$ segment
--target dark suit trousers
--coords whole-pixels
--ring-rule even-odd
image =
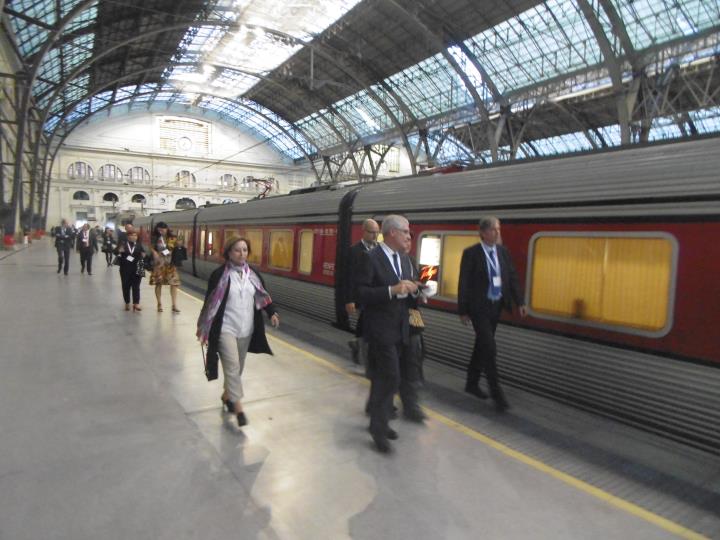
[[[56,248],[58,255],[58,273],[64,266],[64,273],[67,274],[69,270],[70,247],[58,247]]]
[[[388,427],[389,418],[392,411],[394,394],[399,390],[404,411],[414,410],[418,408],[418,389],[421,379],[421,359],[419,355],[414,353],[413,341],[409,344],[386,345],[373,342],[369,342],[368,359],[372,383],[369,397],[370,427],[371,432],[380,434],[384,437]]]
[[[502,307],[501,302],[495,302],[486,314],[473,314],[472,322],[475,333],[474,347],[470,363],[467,370],[466,384],[471,388],[477,386],[482,373],[486,375],[491,396],[495,401],[504,399],[501,389],[499,385],[496,362],[496,352],[495,333],[501,313]]]
[[[87,268],[88,273],[92,273],[92,264],[93,250],[82,250],[81,248],[80,252],[81,272],[82,272]]]
[[[142,278],[135,273],[125,272],[120,271],[121,282],[123,298],[126,304],[130,304],[130,293],[132,289],[132,304],[140,304],[140,284]]]

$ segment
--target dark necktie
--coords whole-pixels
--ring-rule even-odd
[[[396,273],[399,279],[402,279],[402,274],[399,263],[397,253],[393,253],[393,262]]]

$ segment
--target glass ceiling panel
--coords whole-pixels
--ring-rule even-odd
[[[387,83],[400,97],[416,118],[429,118],[474,102],[458,74],[440,53],[386,79]]]
[[[592,32],[584,16],[574,0],[549,0],[491,28],[465,42],[473,55],[477,57],[500,92],[504,94],[574,70],[602,63],[602,57]]]
[[[677,38],[689,36],[718,25],[720,18],[720,3],[716,0],[611,0],[619,14],[625,22],[628,34],[636,49],[641,49]]]
[[[587,150],[592,150],[592,145],[582,132],[576,132],[548,138],[544,139],[533,140],[531,144],[525,143],[521,144],[520,148],[526,157],[549,156]],[[517,156],[520,157],[520,152]]]
[[[207,91],[207,84],[211,85],[216,94],[225,97],[241,96],[259,80],[254,74],[266,74],[272,71],[362,0],[285,0],[281,3],[274,0],[236,0],[231,8],[227,5],[213,14],[221,20],[234,22],[231,27],[216,27],[202,26],[190,29],[182,41],[190,41],[179,59],[179,63],[194,62],[200,67],[191,72],[184,72],[179,76],[171,75],[170,82],[177,88],[187,91]],[[224,68],[212,66],[227,66],[246,73],[243,77],[227,75]]]
[[[329,127],[328,123],[323,120],[329,113],[325,112],[323,115],[316,113],[296,123],[298,127],[303,130],[312,141],[321,149],[333,148],[340,145],[344,145],[344,141]]]
[[[704,134],[720,132],[720,108],[715,107],[706,110],[698,111],[694,111],[690,113],[690,117],[699,133]]]

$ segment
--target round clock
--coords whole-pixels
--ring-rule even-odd
[[[186,151],[190,150],[192,146],[192,141],[187,137],[180,137],[178,140],[177,145],[179,150]]]

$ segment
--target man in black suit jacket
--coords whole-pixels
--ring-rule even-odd
[[[471,360],[467,370],[465,391],[482,399],[487,397],[479,387],[479,380],[483,370],[486,375],[491,396],[495,403],[496,409],[501,412],[507,409],[508,405],[499,383],[496,365],[496,354],[495,331],[503,308],[511,311],[513,303],[518,305],[521,316],[525,317],[527,313],[517,275],[508,251],[497,243],[500,239],[500,220],[494,216],[479,220],[481,242],[464,250],[461,261],[458,291],[458,311],[463,324],[472,323],[476,335]]]
[[[410,248],[411,240],[408,220],[401,216],[389,215],[383,220],[382,227],[384,242],[370,252],[365,252],[355,275],[358,299],[364,310],[363,323],[363,334],[369,345],[368,360],[372,367],[371,372],[372,382],[369,401],[370,423],[370,432],[379,451],[384,452],[390,451],[389,439],[394,439],[398,436],[388,425],[394,394],[399,388],[405,416],[411,420],[422,421],[424,416],[418,405],[416,389],[409,378],[400,376],[411,368],[409,340],[409,312],[410,296],[418,295],[418,284],[408,279],[412,276],[411,262],[407,254]]]
[[[352,246],[349,251],[349,259],[348,278],[344,292],[344,301],[345,309],[348,315],[352,315],[359,311],[356,327],[356,339],[349,341],[348,344],[351,349],[353,361],[357,364],[366,361],[367,350],[366,341],[362,339],[362,322],[363,316],[361,308],[357,301],[357,294],[354,276],[362,262],[363,254],[373,249],[377,246],[377,240],[380,230],[378,223],[374,220],[369,218],[364,221],[362,225],[362,236],[361,240]]]
[[[58,275],[64,268],[64,275],[68,275],[69,265],[69,257],[70,251],[74,244],[75,231],[68,224],[67,220],[63,219],[61,225],[55,229],[55,245],[58,256]]]

